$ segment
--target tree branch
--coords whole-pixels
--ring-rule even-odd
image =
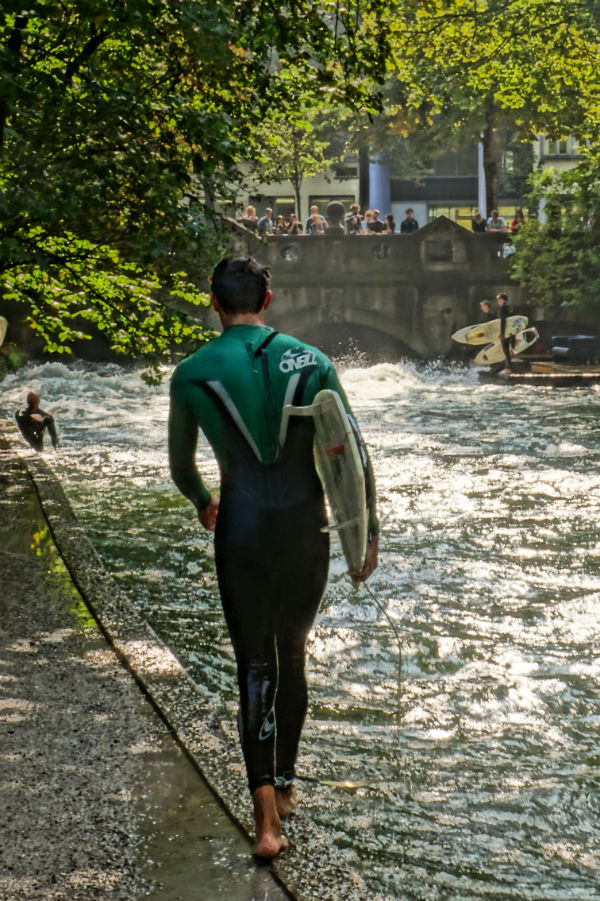
[[[109,37],[109,31],[96,31],[95,27],[92,23],[92,35],[79,53],[68,64],[65,70],[64,79],[67,82],[71,81],[74,76],[83,63],[89,59],[103,42]]]
[[[7,48],[16,73],[20,52],[23,41],[23,31],[26,27],[27,23],[27,16],[23,14],[16,16],[14,26],[7,43]],[[7,120],[9,113],[9,105],[6,97],[0,97],[0,155],[4,147],[4,138]]]

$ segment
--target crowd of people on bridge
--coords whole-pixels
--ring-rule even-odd
[[[254,206],[248,205],[243,216],[236,220],[239,224],[263,237],[271,235],[322,235],[328,232],[342,233],[346,235],[388,235],[398,233],[411,234],[419,230],[419,224],[414,215],[414,210],[410,207],[405,210],[405,216],[398,229],[392,213],[386,213],[382,219],[380,209],[367,209],[362,212],[359,203],[352,203],[343,219],[330,222],[320,211],[317,204],[311,205],[309,215],[303,225],[294,212],[274,215],[272,207],[266,207],[262,216],[258,217]],[[487,219],[478,210],[471,222],[471,228],[474,233],[516,234],[522,224],[526,221],[522,209],[517,207],[513,220],[508,224],[495,208]]]
[[[508,226],[506,221],[499,213],[497,209],[492,210],[490,216],[487,220],[483,218],[482,214],[478,211],[473,218],[471,224],[472,231],[478,233],[515,234],[517,233],[521,225],[525,223],[525,218],[522,208],[517,208],[513,219]]]
[[[311,205],[309,215],[303,224],[293,212],[286,216],[282,214],[274,216],[272,208],[266,207],[262,216],[258,217],[254,206],[248,205],[243,216],[236,220],[239,224],[263,237],[270,235],[322,235],[332,231],[352,236],[357,235],[389,235],[397,232],[397,226],[392,213],[387,213],[381,219],[381,211],[377,209],[366,209],[363,213],[358,203],[352,203],[345,217],[340,221],[328,221],[315,204]],[[399,231],[403,234],[410,234],[418,230],[419,224],[415,218],[413,208],[408,208],[405,212],[405,219],[401,222]]]

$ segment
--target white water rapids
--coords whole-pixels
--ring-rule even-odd
[[[371,452],[377,479],[382,530],[380,567],[369,582],[378,604],[363,590],[354,594],[345,578],[340,548],[334,543],[329,586],[309,645],[310,706],[299,763],[303,802],[367,882],[373,899],[600,899],[600,392],[593,389],[555,390],[478,383],[472,372],[425,369],[402,363],[344,369],[341,377]],[[56,418],[62,453],[46,453],[93,543],[130,598],[212,696],[232,732],[235,708],[234,664],[215,585],[211,537],[201,532],[192,509],[170,483],[166,450],[168,385],[150,389],[135,373],[112,366],[48,363],[25,368],[1,383],[2,405],[12,413],[33,388]],[[198,462],[208,484],[216,484],[217,469],[208,446],[201,445]],[[401,681],[398,685],[398,634],[402,648]]]

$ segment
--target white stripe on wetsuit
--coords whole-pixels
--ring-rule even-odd
[[[282,415],[279,436],[279,443],[280,447],[283,447],[286,438],[289,420],[289,413],[285,411],[285,407],[291,404],[299,381],[301,377],[301,373],[297,372],[292,375],[288,382],[282,406]]]
[[[207,381],[207,385],[217,394],[225,406],[235,423],[253,451],[259,462],[263,462],[259,449],[244,421],[238,409],[224,386],[219,381]]]

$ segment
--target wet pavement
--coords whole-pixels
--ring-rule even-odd
[[[232,822],[97,626],[59,555],[25,463],[12,453],[0,434],[0,733],[0,801],[3,821],[0,851],[0,900],[5,901],[69,901],[154,898],[163,901],[227,899],[231,901],[280,901],[291,896],[278,886],[269,868],[255,865],[246,835]]]

